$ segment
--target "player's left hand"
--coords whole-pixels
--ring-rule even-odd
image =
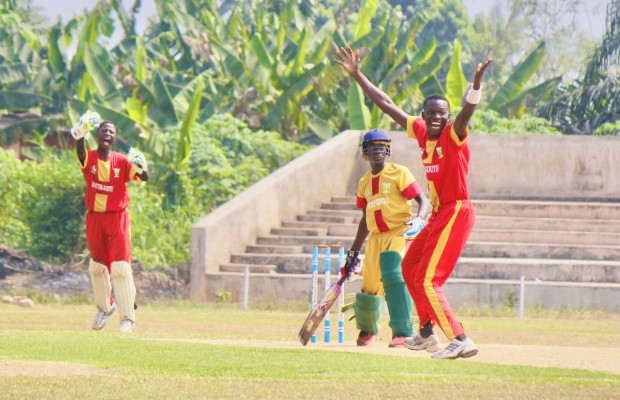
[[[425,224],[424,220],[418,216],[412,219],[405,222],[404,224],[407,225],[411,225],[411,227],[405,232],[403,236],[406,238],[412,238],[416,235],[424,228]]]
[[[134,148],[130,147],[127,152],[127,156],[129,160],[129,162],[135,165],[141,169],[144,170],[148,170],[147,163],[143,153],[139,151]]]
[[[336,53],[339,59],[335,59],[335,62],[342,66],[347,73],[352,74],[359,70],[360,65],[361,61],[360,53],[359,49],[354,50],[349,46],[345,47],[341,47],[338,49],[336,49]]]
[[[479,63],[476,70],[473,81],[472,87],[476,90],[480,89],[482,79],[487,68],[493,61],[493,57],[490,57],[482,63]]]

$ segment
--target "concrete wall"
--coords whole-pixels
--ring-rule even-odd
[[[217,273],[220,264],[228,263],[232,252],[244,252],[246,244],[254,244],[257,236],[268,234],[271,228],[279,226],[282,220],[292,219],[334,196],[354,195],[359,177],[368,169],[368,163],[361,159],[358,147],[361,131],[346,131],[288,164],[221,206],[193,226],[191,248],[190,295],[193,300],[206,301],[206,273]],[[609,201],[620,201],[620,137],[548,136],[533,135],[529,136],[471,134],[470,193],[472,197],[541,198],[602,199]],[[421,184],[426,187],[425,175],[420,160],[420,152],[415,140],[408,139],[403,132],[390,132],[393,142],[393,162],[407,165]]]
[[[363,167],[358,148],[360,131],[346,131],[291,162],[249,188],[211,213],[193,226],[191,246],[190,289],[191,298],[198,301],[205,301],[205,273],[218,272],[220,264],[229,263],[231,252],[244,252],[246,244],[254,244],[257,236],[269,234],[270,228],[279,226],[282,220],[291,219],[311,208],[319,208],[321,202],[330,200],[332,196],[341,196],[352,190],[357,184],[357,171]]]
[[[613,200],[620,201],[620,137],[614,137],[527,135],[501,135],[473,134],[469,137],[471,149],[471,157],[469,178],[470,194],[473,198],[489,197],[522,198],[552,198]],[[425,182],[423,169],[420,161],[417,141],[408,138],[401,132],[390,132],[393,142],[393,161],[406,165],[411,169],[418,181]]]

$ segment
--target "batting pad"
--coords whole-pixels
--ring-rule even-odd
[[[402,276],[401,267],[402,258],[398,252],[394,251],[387,251],[380,254],[380,261],[381,277],[384,287],[385,297],[390,317],[390,325],[393,337],[402,336],[410,337],[414,334],[411,320],[411,316],[413,304],[412,300]]]
[[[111,269],[111,276],[114,289],[115,300],[118,306],[120,319],[121,321],[126,319],[135,322],[135,314],[134,305],[136,293],[131,267],[128,262],[120,261],[112,262]]]
[[[89,263],[89,271],[94,294],[95,302],[99,310],[100,310],[107,314],[110,310],[111,306],[110,302],[111,288],[110,275],[106,266],[91,259]]]
[[[356,293],[356,300],[353,306],[355,311],[356,325],[357,329],[367,333],[378,334],[379,330],[379,320],[381,312],[381,296],[375,295],[369,295],[361,293]]]

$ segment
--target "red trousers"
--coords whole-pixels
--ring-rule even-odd
[[[131,252],[130,229],[129,214],[126,210],[115,212],[99,212],[87,211],[86,220],[86,236],[92,259],[107,266],[110,273],[111,263],[115,261],[122,261],[131,262]]]
[[[467,240],[473,228],[475,219],[475,210],[470,200],[461,200],[450,204],[442,205],[431,216],[427,225],[413,240],[402,262],[402,273],[417,310],[420,326],[424,326],[429,320],[433,325],[438,324],[450,341],[464,332],[463,326],[456,318],[443,291],[442,287],[451,274],[465,246]]]

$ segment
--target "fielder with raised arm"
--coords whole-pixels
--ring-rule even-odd
[[[87,210],[86,219],[86,236],[91,255],[89,270],[96,304],[98,309],[92,327],[95,331],[103,329],[118,306],[121,332],[133,332],[135,328],[135,301],[136,293],[131,266],[131,253],[130,222],[127,207],[129,200],[126,184],[131,180],[149,181],[149,174],[143,154],[135,150],[129,156],[111,151],[116,138],[116,127],[111,121],[100,122],[99,114],[88,111],[70,131],[76,142],[76,149],[86,186],[84,198]],[[91,128],[96,128],[98,146],[96,150],[86,150],[85,141]],[[112,295],[112,285],[114,289],[114,299]]]
[[[462,109],[453,122],[450,122],[450,104],[443,95],[431,95],[424,100],[421,117],[409,115],[395,105],[391,98],[369,81],[361,71],[359,50],[342,47],[336,51],[338,57],[336,61],[359,85],[372,102],[407,131],[407,135],[417,141],[421,150],[433,209],[428,223],[414,239],[402,262],[403,275],[416,307],[420,323],[419,334],[405,341],[405,346],[413,350],[425,350],[433,353],[432,358],[449,359],[472,357],[479,352],[472,340],[466,336],[463,326],[456,318],[443,291],[442,287],[454,269],[474,225],[475,213],[473,205],[469,198],[467,179],[469,164],[468,124],[481,97],[481,82],[485,71],[492,62],[492,57],[478,65],[471,88],[468,92]],[[443,349],[433,330],[436,323],[451,342]]]

